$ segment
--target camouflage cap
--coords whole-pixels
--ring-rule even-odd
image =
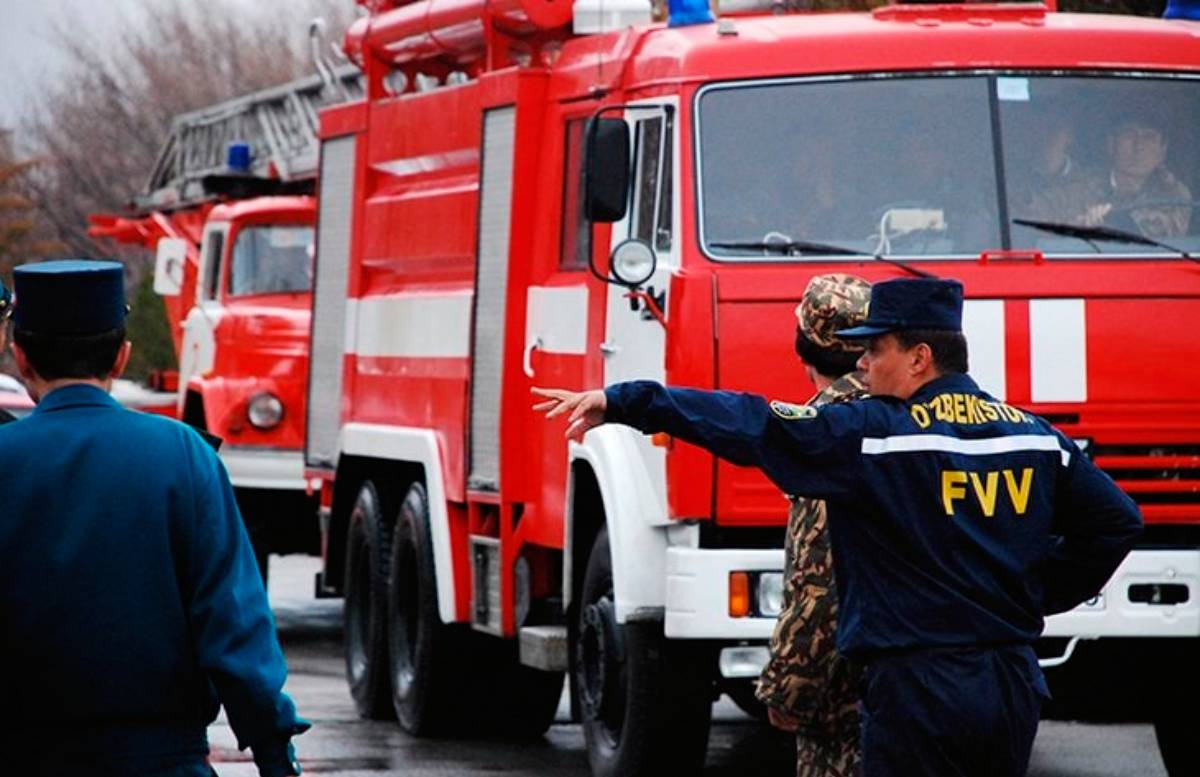
[[[832,273],[812,277],[795,312],[802,335],[813,344],[826,349],[857,353],[864,349],[864,343],[844,340],[834,336],[834,332],[861,325],[867,316],[872,285],[860,277],[842,273]]]

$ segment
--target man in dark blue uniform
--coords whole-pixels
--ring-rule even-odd
[[[6,496],[0,532],[0,740],[4,773],[27,775],[125,775],[143,777],[208,777],[206,728],[223,704],[240,748],[251,747],[261,776],[299,774],[290,739],[307,728],[282,690],[286,668],[263,587],[226,473],[212,448],[187,426],[157,416],[124,410],[106,392],[127,363],[123,267],[116,263],[71,261],[19,266],[14,273],[16,297],[14,355],[38,405],[28,418],[0,429],[0,492]]]
[[[665,431],[739,464],[760,467],[783,491],[827,500],[840,604],[838,650],[864,663],[862,749],[866,776],[950,775],[1007,777],[1025,773],[1046,688],[1031,645],[1043,630],[1043,616],[1071,608],[1098,592],[1142,532],[1138,508],[1065,437],[1043,420],[988,396],[968,377],[966,343],[961,332],[962,286],[946,279],[902,279],[875,284],[865,325],[836,333],[843,338],[870,338],[860,363],[871,399],[816,408],[792,405],[745,394],[667,388],[652,382],[629,382],[590,392],[539,391],[549,416],[570,413],[568,435],[577,438],[600,422],[622,422],[648,433]]]

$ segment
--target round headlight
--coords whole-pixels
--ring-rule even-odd
[[[247,418],[250,424],[256,428],[263,430],[275,427],[282,421],[284,414],[284,408],[280,399],[273,394],[265,392],[253,396],[249,401],[247,407]]]
[[[612,274],[622,284],[635,288],[646,282],[654,273],[656,266],[656,257],[650,245],[644,241],[632,238],[624,241],[615,247],[610,258]]]

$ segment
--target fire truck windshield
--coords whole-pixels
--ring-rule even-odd
[[[229,287],[231,295],[244,295],[305,292],[310,291],[312,283],[313,239],[314,231],[311,226],[249,226],[239,231],[233,248]]]
[[[697,99],[698,177],[701,240],[708,255],[717,260],[812,261],[820,252],[763,251],[763,243],[802,241],[869,253],[929,258],[973,256],[990,249],[1036,249],[1055,258],[1162,256],[1168,248],[1048,231],[1020,223],[1028,220],[1123,230],[1196,254],[1200,247],[1200,79],[1141,74],[973,72],[963,74],[763,81],[713,85],[702,89]]]

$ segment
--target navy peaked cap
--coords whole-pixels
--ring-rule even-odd
[[[928,330],[961,331],[963,300],[963,288],[961,283],[955,280],[930,278],[905,278],[876,283],[872,287],[867,318],[860,326],[836,331],[839,338],[868,338],[899,330]]]
[[[57,335],[93,334],[116,329],[124,323],[127,309],[125,295],[123,265],[110,261],[64,260],[21,265],[13,271],[15,295],[15,324],[17,328],[34,333]]]

